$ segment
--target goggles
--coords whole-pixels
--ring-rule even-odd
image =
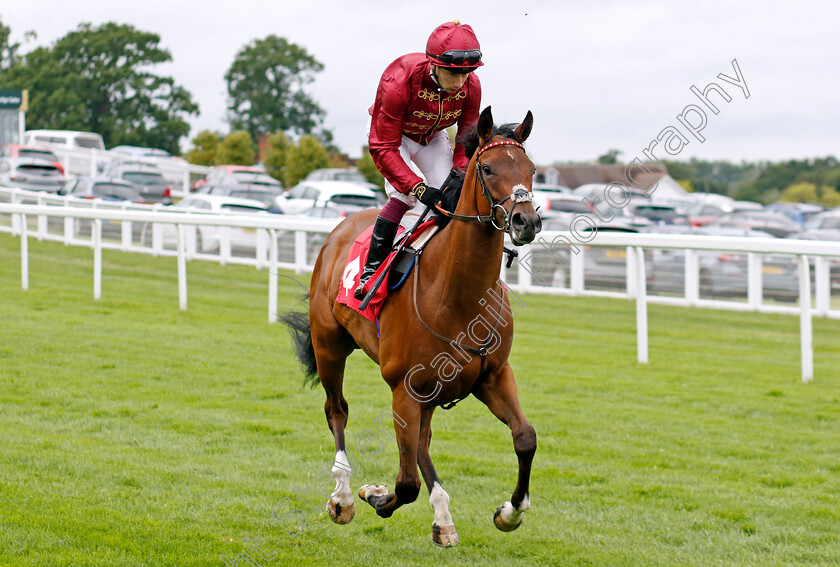
[[[445,67],[477,67],[481,62],[482,54],[480,50],[476,49],[468,50],[449,50],[437,56],[431,56],[437,60]]]

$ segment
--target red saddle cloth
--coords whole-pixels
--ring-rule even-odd
[[[342,274],[341,285],[336,301],[352,308],[371,321],[376,321],[388,294],[387,276],[374,295],[372,299],[364,310],[359,309],[361,301],[354,298],[354,291],[358,286],[360,276],[368,255],[373,227],[371,226],[361,233],[354,242],[350,250],[345,268]],[[390,254],[369,281],[370,286],[382,273],[390,270],[396,251],[392,250]],[[419,225],[409,239],[409,244],[414,241],[427,229],[434,225],[435,221],[431,220]],[[403,227],[399,227],[395,240],[399,240],[404,231]]]

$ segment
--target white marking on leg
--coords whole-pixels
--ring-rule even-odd
[[[450,498],[448,494],[439,483],[435,480],[430,496],[429,501],[434,510],[434,524],[440,527],[454,525],[449,509]]]
[[[350,486],[350,480],[351,468],[345,451],[337,451],[334,464],[332,468],[332,475],[336,482],[336,488],[331,495],[332,501],[344,508],[350,506],[354,501],[353,495]]]
[[[505,524],[513,526],[520,523],[525,511],[530,508],[530,501],[528,496],[526,495],[518,508],[514,508],[510,501],[504,502],[500,515]]]

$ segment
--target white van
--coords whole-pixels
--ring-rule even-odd
[[[51,130],[43,129],[41,130],[30,130],[25,132],[24,139],[25,144],[39,145],[46,144],[63,146],[67,148],[80,148],[87,149],[106,150],[102,136],[96,133],[64,130]]]
[[[24,144],[43,145],[48,146],[57,154],[63,165],[67,175],[86,175],[95,176],[97,172],[104,164],[104,156],[105,146],[102,136],[98,133],[64,130],[54,130],[43,129],[25,131],[24,138]]]

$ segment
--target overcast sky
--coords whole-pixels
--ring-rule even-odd
[[[10,0],[3,2],[0,20],[12,29],[12,40],[22,41],[25,31],[35,30],[38,39],[23,46],[24,53],[37,45],[50,45],[85,21],[97,24],[112,21],[161,35],[161,45],[172,53],[173,63],[156,67],[157,74],[171,76],[194,95],[202,114],[192,121],[191,137],[204,128],[227,133],[225,74],[237,51],[250,42],[274,34],[302,46],[325,66],[308,90],[326,111],[325,127],[333,131],[337,145],[352,157],[359,157],[366,140],[368,113],[382,69],[400,54],[423,51],[430,32],[441,23],[456,18],[473,26],[481,43],[485,64],[478,72],[483,86],[483,105],[491,105],[497,122],[519,122],[530,108],[536,122],[527,148],[538,164],[592,160],[612,147],[621,150],[626,162],[640,156],[669,125],[686,137],[676,156],[668,156],[661,143],[651,149],[653,155],[675,159],[779,160],[840,154],[840,2],[805,0],[797,3],[765,0],[683,2],[654,0],[621,1],[497,0],[431,1],[402,3],[380,0],[235,0],[147,0],[132,3],[112,0]],[[705,111],[706,123],[698,141],[676,117],[690,104]],[[693,85],[702,90],[714,81],[732,97],[729,103],[713,93],[709,95],[720,112],[715,116],[690,90]],[[736,59],[750,96],[741,88],[717,78],[720,73],[737,79],[732,61]],[[687,121],[699,125],[703,119],[696,110],[688,112]],[[680,138],[673,133],[672,148],[680,147]]]

